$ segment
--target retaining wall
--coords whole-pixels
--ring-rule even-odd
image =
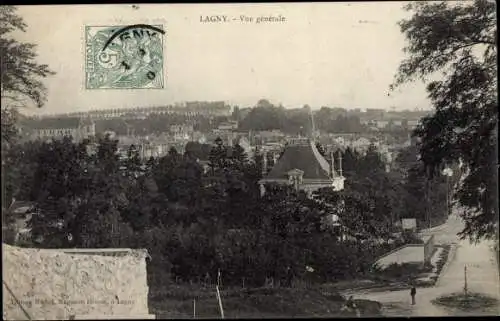
[[[32,319],[67,319],[75,315],[115,316],[138,315],[149,315],[148,304],[148,292],[146,268],[146,260],[147,252],[143,250],[119,249],[64,249],[58,250],[23,248],[3,244],[3,299],[4,319],[15,320],[25,320],[29,318],[16,301],[16,298]]]
[[[434,253],[435,245],[434,239],[434,235],[430,235],[432,236],[427,236],[423,237],[424,245],[424,262],[426,263],[430,263],[431,260]]]
[[[401,264],[406,263],[419,263],[423,265],[424,261],[425,253],[423,244],[408,244],[399,248],[384,255],[377,260],[375,264],[382,268],[386,268],[393,263]]]

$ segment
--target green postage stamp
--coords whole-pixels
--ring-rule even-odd
[[[165,32],[162,25],[154,25],[139,24],[124,26],[85,26],[85,56],[86,89],[164,89],[164,67],[163,44]]]

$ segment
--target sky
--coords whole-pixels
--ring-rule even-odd
[[[424,84],[417,82],[406,85],[389,96],[389,86],[393,80],[399,64],[405,56],[402,50],[405,45],[404,35],[400,32],[397,22],[410,15],[402,9],[404,2],[368,2],[364,3],[295,3],[261,4],[141,4],[135,9],[130,5],[21,6],[18,11],[28,25],[27,32],[13,35],[18,40],[37,44],[38,62],[48,64],[57,74],[44,80],[48,90],[48,101],[42,110],[31,109],[35,114],[49,114],[100,109],[156,106],[185,101],[224,101],[242,107],[254,106],[259,99],[265,98],[289,108],[296,108],[308,104],[314,109],[322,106],[352,108],[394,108],[398,110],[430,107]],[[128,25],[137,23],[162,24],[166,31],[163,42],[165,89],[85,89],[85,26],[101,26]],[[227,15],[231,20],[227,23],[204,23],[199,18],[212,15]],[[262,16],[284,17],[286,21],[256,24],[255,19]],[[252,22],[243,23],[238,20],[243,15],[254,18]]]

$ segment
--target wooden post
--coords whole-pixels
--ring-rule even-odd
[[[223,318],[224,320],[224,313],[223,309],[222,302],[220,294],[219,288],[220,287],[216,286],[216,292],[219,305],[220,312],[222,320]]]
[[[466,297],[468,294],[467,277],[467,266],[464,266],[464,293]]]
[[[427,228],[431,228],[431,225],[429,203],[430,202],[429,193],[430,183],[428,178],[426,176],[425,189],[425,215],[427,223]]]
[[[219,268],[218,270],[217,279],[217,286],[220,287],[222,286],[221,272]]]

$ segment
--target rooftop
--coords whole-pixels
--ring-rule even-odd
[[[298,139],[290,142],[290,143],[285,149],[283,154],[265,178],[266,179],[288,179],[288,172],[294,169],[298,169],[304,171],[303,179],[326,180],[331,180],[330,175],[330,166],[325,158],[320,153],[313,142],[307,139]]]

